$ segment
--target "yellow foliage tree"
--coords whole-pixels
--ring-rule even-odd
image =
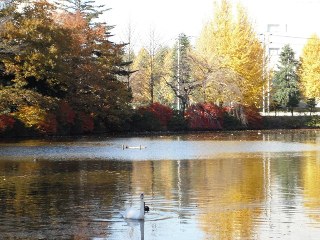
[[[132,69],[137,70],[130,78],[131,88],[132,88],[133,100],[133,104],[136,105],[145,105],[149,103],[150,103],[150,82],[151,70],[149,62],[149,56],[148,51],[144,48],[142,48],[138,53],[136,57],[133,62]]]
[[[264,49],[253,28],[248,18],[248,16],[244,8],[239,5],[238,8],[238,18],[235,27],[232,40],[232,47],[230,48],[231,52],[230,66],[240,75],[242,81],[240,81],[239,86],[243,95],[243,104],[248,105],[259,106],[260,101],[261,97],[262,89],[264,82],[263,72],[264,64]]]
[[[303,93],[306,98],[320,98],[320,38],[315,34],[310,37],[310,38],[304,47],[301,58],[301,67],[299,72],[301,84],[301,89]]]
[[[157,60],[155,65],[156,79],[154,89],[154,98],[155,102],[158,102],[164,105],[171,106],[172,108],[175,100],[175,98],[174,93],[171,88],[167,83],[167,79],[171,78],[172,72],[172,68],[174,59],[173,58],[174,53],[173,49],[163,48],[161,49],[160,49],[156,55],[156,60]]]
[[[41,107],[35,106],[23,106],[21,107],[20,107],[19,111],[15,113],[15,115],[18,119],[24,123],[26,127],[30,128],[33,127],[33,128],[38,130],[43,133],[49,134],[53,134],[56,133],[57,129],[57,124],[56,120],[55,115],[52,114],[47,112],[43,109]]]
[[[35,127],[39,125],[39,123],[44,121],[46,116],[46,112],[42,109],[38,107],[32,106],[24,106],[19,109],[20,110],[16,113],[16,117],[20,120],[28,127]]]
[[[170,58],[172,57],[172,52],[165,48],[160,48],[152,55],[146,48],[142,48],[138,53],[136,57],[133,62],[132,68],[135,72],[131,75],[130,80],[132,90],[133,98],[133,104],[137,106],[150,104],[153,99],[153,102],[158,102],[162,104],[168,105],[173,102],[174,97],[172,91],[165,81],[166,75],[168,75],[170,62]],[[153,88],[152,93],[153,96],[151,98],[151,87]],[[151,84],[151,78],[153,79]]]
[[[249,106],[259,106],[264,80],[263,76],[264,60],[264,49],[256,34],[245,10],[239,5],[237,8],[237,17],[232,16],[232,5],[226,0],[222,0],[220,5],[216,3],[215,8],[215,17],[203,29],[196,47],[197,52],[208,65],[207,69],[212,69],[207,71],[211,76],[206,75],[207,81],[206,87],[214,89],[208,92],[216,95],[210,97],[214,99],[221,99],[221,101],[230,101],[239,103]]]

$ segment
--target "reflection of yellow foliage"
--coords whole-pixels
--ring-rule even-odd
[[[175,187],[173,186],[175,179],[176,173],[174,167],[175,161],[165,161],[151,162],[134,162],[133,165],[132,178],[132,182],[133,188],[137,191],[142,191],[147,194],[155,190],[153,187],[156,187],[157,191],[160,191],[162,195],[163,195],[168,199],[172,199],[172,189]],[[137,186],[143,187],[143,189],[137,189]]]
[[[241,165],[232,160],[219,162],[212,162],[208,161],[204,162],[205,174],[200,180],[204,182],[199,182],[193,183],[202,188],[199,191],[206,194],[200,194],[199,199],[199,205],[202,212],[200,219],[201,224],[206,233],[213,238],[226,239],[232,239],[236,237],[247,238],[252,238],[254,224],[253,221],[261,212],[260,208],[251,204],[263,202],[264,198],[263,185],[264,181],[263,176],[263,163],[261,159],[249,159],[241,161]],[[220,186],[215,188],[211,186]]]
[[[320,175],[320,163],[316,161],[315,161],[313,157],[306,157],[305,163],[303,166],[303,175],[302,173],[303,179],[303,185],[305,201],[304,205],[308,208],[312,209],[310,210],[316,209],[318,210],[320,206],[320,181],[319,183]],[[317,214],[310,214],[309,216],[314,219],[320,222],[320,216]]]
[[[36,183],[35,179],[37,178],[37,174],[39,170],[39,165],[32,162],[22,162],[18,164],[14,174],[11,176],[9,175],[5,177],[5,181],[0,180],[0,188],[7,189],[14,189],[15,193],[12,197],[7,198],[6,201],[13,201],[10,204],[18,214],[22,213],[25,205],[29,205],[27,209],[30,216],[35,217],[39,212],[39,208],[38,203],[33,200],[33,195],[29,193],[33,190],[29,187],[34,183]],[[0,170],[6,168],[6,162],[0,161]]]
[[[151,185],[153,176],[152,165],[153,163],[149,161],[146,161],[142,162],[133,162],[132,167],[133,167],[132,172],[132,187],[138,191],[142,191],[146,194],[150,194],[148,193],[152,192]],[[138,186],[144,188],[142,189],[138,189],[137,190]]]
[[[205,224],[203,228],[207,234],[211,236],[210,240],[211,239],[233,239],[241,237],[240,239],[252,239],[252,229],[253,225],[252,221],[246,221],[252,219],[254,215],[258,215],[260,213],[255,213],[252,209],[230,210],[226,209],[226,210],[219,212],[214,212],[207,214],[203,220],[207,223],[212,223],[210,224]]]

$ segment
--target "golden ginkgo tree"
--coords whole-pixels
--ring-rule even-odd
[[[320,38],[314,34],[309,39],[303,49],[301,57],[301,64],[299,73],[300,77],[301,87],[303,94],[306,98],[320,98]]]
[[[201,57],[203,62],[207,64],[208,73],[205,77],[207,82],[206,86],[208,93],[212,94],[208,99],[219,99],[224,102],[240,103],[247,106],[259,106],[262,93],[262,89],[265,81],[263,76],[264,72],[264,48],[257,35],[244,8],[239,5],[237,8],[236,18],[233,14],[233,8],[230,2],[226,0],[222,0],[220,4],[215,3],[215,16],[210,22],[205,25],[199,38],[196,50]]]

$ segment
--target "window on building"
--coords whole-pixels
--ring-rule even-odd
[[[278,24],[268,24],[267,28],[268,30],[268,32],[273,32],[273,33],[281,31],[280,30],[280,25]]]
[[[279,48],[269,48],[269,56],[272,57],[277,57],[279,54]]]

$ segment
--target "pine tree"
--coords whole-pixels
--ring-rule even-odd
[[[298,61],[295,59],[294,52],[289,45],[285,45],[282,50],[280,54],[280,58],[277,71],[275,71],[273,86],[274,90],[273,99],[283,106],[289,109],[293,116],[293,109],[298,105],[300,98],[299,82],[299,78],[297,73]]]
[[[105,9],[105,5],[97,5],[95,4],[95,0],[56,0],[55,2],[59,8],[66,10],[73,13],[77,12],[81,13],[85,15],[88,22],[91,22],[92,20],[97,18],[106,11],[110,9]]]
[[[172,89],[176,97],[178,102],[177,101],[178,110],[184,113],[186,109],[190,103],[190,98],[196,88],[200,86],[200,82],[195,80],[192,75],[192,68],[190,55],[191,53],[191,44],[189,38],[184,34],[179,34],[179,36],[174,49],[173,59],[170,71],[169,78],[167,83]]]

